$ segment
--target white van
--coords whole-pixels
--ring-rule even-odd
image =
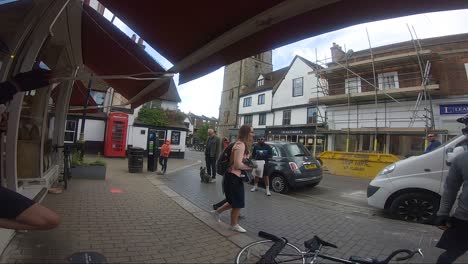
[[[436,215],[439,205],[444,183],[449,170],[454,148],[467,143],[464,135],[455,138],[429,153],[418,156],[414,156],[394,163],[384,168],[368,186],[367,192],[368,202],[370,206],[387,210],[394,216],[403,220],[422,223],[431,223]]]

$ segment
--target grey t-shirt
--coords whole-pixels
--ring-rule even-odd
[[[458,205],[453,216],[459,219],[463,220],[468,221],[468,189],[462,187],[468,186],[468,151],[458,155],[453,161],[444,185],[444,191],[442,196],[439,210],[437,215],[446,215],[448,216],[453,206],[460,188],[463,188],[458,200]]]

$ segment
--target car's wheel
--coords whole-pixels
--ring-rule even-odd
[[[426,224],[432,223],[436,216],[437,212],[439,208],[440,198],[434,194],[426,193],[406,193],[397,197],[392,203],[390,209],[391,214],[399,219],[411,222],[414,222]]]
[[[288,192],[289,188],[288,184],[286,180],[283,176],[278,174],[274,174],[271,178],[270,181],[271,187],[274,192],[283,193],[284,193]]]

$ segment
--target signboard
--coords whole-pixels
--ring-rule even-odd
[[[285,135],[293,135],[310,134],[314,134],[315,132],[315,128],[312,128],[306,127],[304,128],[278,128],[274,129],[274,128],[268,130],[268,134]]]
[[[459,115],[464,114],[468,114],[468,104],[450,104],[448,105],[440,105],[440,115],[448,115],[455,114]]]

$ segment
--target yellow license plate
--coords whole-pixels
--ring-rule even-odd
[[[317,167],[317,165],[315,164],[306,164],[305,167],[307,169],[316,169]]]

